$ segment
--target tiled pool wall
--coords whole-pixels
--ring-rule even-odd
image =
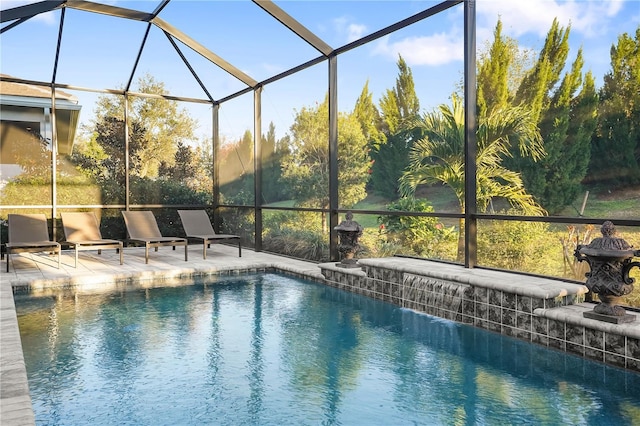
[[[640,322],[619,325],[583,318],[582,312],[592,309],[593,305],[584,302],[584,292],[578,291],[581,286],[575,285],[577,291],[559,291],[557,295],[550,297],[523,294],[523,286],[501,288],[500,282],[488,282],[486,286],[430,276],[428,271],[416,274],[391,267],[363,265],[358,269],[335,268],[333,264],[320,265],[327,285],[388,302],[406,308],[462,323],[471,325],[551,348],[571,353],[607,364],[640,372]],[[563,289],[569,287],[564,283]]]

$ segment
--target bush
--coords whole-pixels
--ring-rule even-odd
[[[316,231],[303,229],[288,229],[273,229],[265,235],[263,242],[264,249],[273,252],[289,256],[322,262],[329,261],[329,248],[328,239],[320,233]]]
[[[545,223],[512,221],[506,221],[490,220],[482,223],[478,228],[478,264],[485,266],[489,266],[503,269],[551,275],[556,275],[549,272],[549,256],[554,257],[553,252],[557,252],[560,260],[562,255],[562,249],[558,247],[556,238],[549,230],[549,225]],[[514,214],[510,210],[507,214]]]
[[[322,231],[322,225],[318,218],[318,214],[309,212],[288,212],[276,212],[264,215],[263,248],[269,251],[289,256],[316,261],[329,261],[329,239]]]
[[[454,227],[446,227],[435,217],[416,217],[393,215],[379,216],[380,232],[384,241],[380,241],[383,245],[387,244],[408,249],[409,253],[402,254],[413,254],[424,257],[439,258],[451,258],[450,253],[455,253],[455,245],[457,241],[457,233]],[[428,202],[410,197],[405,197],[387,205],[387,211],[434,212],[433,208]]]

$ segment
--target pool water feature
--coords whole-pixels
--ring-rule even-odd
[[[640,423],[640,375],[461,324],[418,313],[383,302],[277,273],[215,278],[198,284],[93,295],[62,293],[53,297],[16,296],[16,306],[36,423],[52,425],[102,424],[169,425],[193,424],[236,425],[416,425],[463,424],[607,425],[636,424]]]

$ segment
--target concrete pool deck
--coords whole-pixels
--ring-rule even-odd
[[[106,291],[109,287],[118,288],[134,284],[151,286],[154,280],[177,280],[196,275],[260,271],[274,269],[315,280],[324,280],[320,269],[316,263],[263,253],[258,253],[248,248],[242,250],[242,257],[238,257],[238,245],[213,244],[207,254],[207,259],[202,259],[202,245],[194,244],[189,246],[188,253],[189,260],[185,263],[182,249],[174,251],[169,247],[161,247],[158,252],[150,251],[148,265],[144,261],[144,248],[128,247],[124,249],[124,265],[119,265],[119,257],[114,250],[103,250],[101,256],[95,251],[82,252],[79,257],[78,267],[74,268],[74,251],[62,251],[60,270],[56,268],[58,259],[43,253],[23,253],[10,256],[10,273],[6,272],[6,258],[2,260],[2,271],[0,275],[0,422],[3,426],[34,425],[35,421],[28,385],[13,295],[13,288],[42,292],[48,288],[72,287],[81,292]]]

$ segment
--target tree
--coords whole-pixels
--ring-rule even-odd
[[[539,125],[544,141],[546,156],[536,163],[529,158],[520,160],[524,166],[522,171],[526,187],[548,211],[555,213],[574,201],[581,190],[581,183],[586,174],[590,155],[590,141],[595,125],[597,102],[597,96],[592,75],[587,73],[584,86],[581,78],[582,54],[580,50],[570,72],[566,73],[560,85],[551,98],[549,106],[544,112]],[[577,97],[574,93],[582,86],[582,90]]]
[[[530,194],[526,192],[520,175],[502,166],[503,159],[513,145],[517,145],[522,152],[536,159],[540,159],[544,152],[541,139],[531,111],[521,107],[510,107],[505,110],[496,110],[487,117],[478,121],[477,136],[477,203],[480,210],[485,212],[492,198],[503,198],[515,208],[527,215],[541,215],[545,213],[543,208],[538,205]],[[453,190],[458,201],[461,214],[465,211],[464,195],[465,181],[464,156],[464,111],[461,99],[454,95],[452,99],[452,107],[441,105],[438,112],[425,113],[413,123],[423,136],[415,142],[409,157],[410,165],[400,178],[400,188],[403,195],[412,197],[418,186],[424,184],[443,183]],[[464,254],[464,221],[460,218],[457,260],[462,261]]]
[[[611,47],[611,71],[604,76],[604,84],[599,93],[600,99],[597,127],[592,139],[592,153],[588,179],[593,182],[600,182],[610,184],[635,184],[640,183],[640,25],[635,33],[635,39],[626,33],[620,36],[616,45]]]
[[[508,70],[513,58],[513,54],[510,48],[510,41],[513,46],[513,41],[503,37],[501,33],[502,29],[502,24],[499,19],[494,32],[494,40],[487,57],[481,57],[478,63],[477,88],[478,116],[483,117],[495,109],[503,109],[509,104]]]
[[[212,139],[204,137],[200,141],[198,145],[193,149],[196,164],[195,169],[195,176],[193,176],[191,180],[193,189],[197,191],[209,193],[212,203],[213,176],[214,172],[214,162],[212,145]]]
[[[102,204],[125,202],[125,124],[123,120],[113,116],[104,116],[95,122],[86,149],[79,149],[72,157],[73,162],[80,167],[100,185],[102,192]],[[129,147],[131,152],[137,153],[143,142],[145,129],[141,128],[137,122],[132,122],[129,128]]]
[[[369,91],[368,80],[364,86],[359,97],[356,101],[353,113],[360,124],[363,134],[372,146],[377,146],[384,141],[384,135],[378,128],[381,119],[380,114],[372,99],[372,93]]]
[[[519,105],[523,104],[529,106],[533,113],[533,118],[538,122],[543,112],[548,108],[550,100],[548,95],[560,79],[561,73],[565,66],[569,50],[568,40],[570,31],[570,27],[566,29],[561,28],[557,19],[554,20],[545,40],[544,46],[539,55],[538,60],[532,69],[524,77],[516,93],[514,104]]]
[[[506,158],[505,165],[510,169],[521,173],[526,188],[546,210],[554,213],[573,202],[581,189],[581,183],[586,174],[590,154],[589,145],[590,134],[593,130],[597,103],[594,82],[590,73],[583,79],[582,69],[583,65],[582,49],[579,50],[569,72],[560,77],[569,53],[569,43],[570,27],[561,28],[556,18],[548,32],[545,43],[533,68],[527,72],[520,85],[514,99],[514,104],[525,105],[531,109],[538,124],[545,148],[546,156],[538,161],[519,152],[516,148],[512,148],[512,158]]]
[[[221,161],[220,172],[220,186],[221,192],[226,203],[242,204],[251,205],[255,203],[254,193],[253,136],[250,130],[245,130],[244,134],[239,140],[234,143],[228,144],[221,150],[219,160]]]
[[[182,142],[178,142],[177,149],[174,155],[174,160],[173,165],[170,165],[165,162],[162,162],[159,169],[159,175],[166,179],[172,179],[181,182],[185,182],[192,178],[196,173],[197,166],[194,153],[189,146],[184,145]]]
[[[408,164],[408,154],[414,139],[413,135],[406,130],[405,123],[409,122],[417,117],[419,113],[419,101],[415,92],[415,86],[411,70],[400,55],[397,65],[399,70],[394,89],[388,89],[380,101],[380,118],[377,130],[382,133],[383,138],[379,140],[374,139],[371,148],[371,156],[373,160],[371,179],[371,190],[389,198],[396,198],[399,193],[397,181]]]
[[[127,128],[125,128],[124,114],[125,96],[102,96],[98,98],[95,117],[92,123],[84,128],[86,136],[83,143],[79,144],[71,157],[72,161],[83,174],[90,177],[100,186],[102,204],[122,204],[125,199],[125,175],[128,171],[130,181],[130,194],[132,202],[157,204],[162,203],[186,204],[196,199],[200,205],[211,198],[211,177],[206,175],[205,168],[199,167],[199,158],[192,146],[196,142],[193,135],[197,122],[190,117],[186,111],[178,108],[178,103],[161,97],[167,93],[163,83],[157,82],[151,75],[145,75],[137,81],[138,92],[159,95],[151,98],[129,96],[128,101]],[[129,159],[129,171],[125,167],[127,140]]]
[[[167,181],[171,181],[187,188],[195,192],[212,193],[212,175],[211,158],[210,149],[211,143],[204,142],[204,146],[191,147],[179,142],[177,151],[174,156],[175,160],[173,165],[169,165],[163,162],[160,167],[159,172],[162,180]]]
[[[286,200],[287,195],[285,186],[281,184],[282,170],[282,160],[287,152],[287,139],[282,139],[276,142],[275,127],[272,121],[270,122],[267,134],[262,136],[262,201],[268,203]]]
[[[503,108],[513,104],[516,93],[526,75],[535,63],[535,52],[531,49],[526,49],[519,46],[517,40],[503,35],[502,30],[502,22],[498,20],[494,33],[493,42],[486,44],[485,48],[478,53],[477,74],[477,115],[483,117],[495,109]],[[463,83],[461,81],[459,93],[462,97]]]
[[[297,114],[291,129],[291,152],[282,162],[282,179],[288,186],[297,206],[328,209],[329,205],[329,184],[328,97],[323,102],[315,107],[304,107]],[[365,186],[368,179],[369,161],[367,153],[367,141],[364,136],[360,124],[354,114],[340,113],[338,117],[338,177],[339,183],[338,194],[340,205],[347,209],[366,197]],[[322,216],[323,233],[327,231],[325,215],[323,211]]]
[[[197,125],[197,121],[191,118],[186,111],[178,108],[178,102],[161,98],[129,97],[129,109],[128,113],[129,133],[135,127],[137,131],[142,131],[142,139],[134,146],[130,143],[130,175],[153,178],[157,177],[160,164],[164,162],[169,165],[173,165],[175,159],[174,155],[180,141],[184,144],[195,142],[194,131]],[[93,126],[95,132],[99,134],[104,127],[117,121],[124,122],[124,96],[100,96],[97,101],[96,116]],[[164,95],[168,93],[163,83],[156,81],[150,74],[139,78],[137,92],[158,95]],[[107,151],[120,150],[122,142],[107,138],[102,138],[99,144]],[[108,145],[113,142],[113,146]]]

